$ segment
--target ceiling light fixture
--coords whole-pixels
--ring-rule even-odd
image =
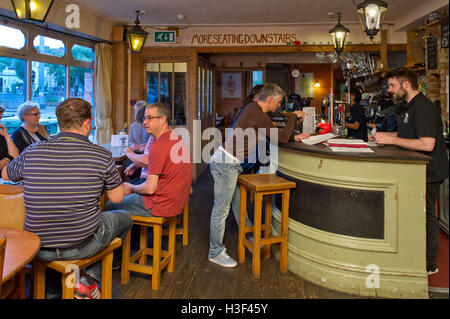
[[[362,26],[364,31],[369,37],[371,42],[380,29],[381,24],[385,14],[387,10],[387,6],[386,2],[379,0],[365,0],[357,6],[357,12]],[[364,23],[362,22],[364,19]]]
[[[337,14],[338,20],[338,24],[333,28],[329,31],[330,36],[335,50],[338,55],[342,52],[346,43],[350,30],[340,23],[341,18],[341,14],[339,11]]]
[[[13,7],[15,13],[18,20],[23,20],[40,22],[44,22],[52,5],[55,0],[11,0]]]
[[[144,14],[147,12],[140,10],[136,10],[136,17],[135,24],[132,29],[128,31],[128,37],[129,47],[132,53],[139,53],[141,52],[146,40],[148,33],[139,25],[140,23],[139,18],[138,18],[140,14]]]

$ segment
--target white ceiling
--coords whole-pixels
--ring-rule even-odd
[[[132,24],[135,19],[135,10],[146,10],[147,14],[140,16],[141,24],[168,26],[182,25],[187,23],[177,19],[177,15],[184,15],[191,26],[240,25],[256,25],[313,24],[335,24],[337,19],[328,17],[328,12],[342,12],[342,23],[359,23],[353,1],[362,2],[362,0],[223,0],[95,0],[71,0],[70,3],[76,3],[118,23]],[[388,4],[388,9],[384,22],[391,23],[406,16],[411,12],[420,8],[425,2],[433,0],[385,0]]]

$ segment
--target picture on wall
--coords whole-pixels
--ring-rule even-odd
[[[222,98],[232,98],[241,99],[242,97],[242,74],[240,73],[222,73]]]

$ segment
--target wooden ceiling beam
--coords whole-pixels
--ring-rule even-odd
[[[193,47],[199,53],[303,53],[326,52],[333,52],[334,50],[333,45],[299,45],[297,46],[229,46]],[[362,44],[360,45],[346,45],[343,52],[375,52],[380,51],[380,44]],[[387,44],[387,51],[406,51],[406,44]]]

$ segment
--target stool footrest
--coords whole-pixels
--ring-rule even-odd
[[[260,246],[264,246],[278,243],[282,243],[283,240],[282,237],[271,237],[269,238],[261,238],[260,242]],[[243,242],[244,246],[250,250],[252,253],[253,251],[254,243],[250,242],[248,239],[244,239]]]

